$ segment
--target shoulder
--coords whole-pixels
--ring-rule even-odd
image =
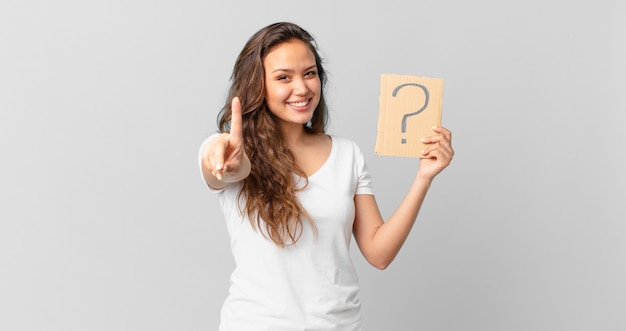
[[[335,136],[333,135],[328,135],[332,138],[333,148],[341,155],[353,155],[358,156],[362,154],[359,145],[354,141],[348,138]]]
[[[339,164],[338,168],[342,169],[336,171],[341,174],[340,177],[351,178],[354,190],[353,194],[373,194],[372,181],[367,168],[366,160],[357,143],[351,139],[333,136],[331,135],[333,142],[333,147],[336,159]]]
[[[334,145],[340,148],[344,148],[357,149],[358,151],[359,147],[358,144],[354,141],[348,138],[333,135],[329,135],[331,138]]]

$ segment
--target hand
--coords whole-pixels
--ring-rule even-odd
[[[429,145],[421,153],[423,158],[420,161],[418,176],[431,180],[444,169],[449,165],[453,157],[454,153],[451,143],[451,132],[445,128],[441,127],[433,127],[433,130],[438,134],[421,139],[423,143]]]
[[[227,177],[239,173],[243,162],[249,162],[245,156],[244,144],[242,130],[242,123],[241,104],[238,97],[234,97],[231,103],[231,122],[230,133],[223,133],[219,136],[211,140],[204,149],[203,162],[210,172],[217,180],[221,181]]]

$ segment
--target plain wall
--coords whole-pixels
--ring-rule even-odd
[[[374,155],[380,74],[389,73],[445,78],[443,125],[453,130],[454,163],[435,180],[418,220],[401,253],[387,270],[381,272],[368,265],[354,246],[354,262],[360,277],[365,330],[626,330],[625,147],[626,6],[624,1],[300,1],[58,1],[1,1],[0,14],[0,330],[215,330],[233,266],[225,225],[214,198],[201,179],[197,162],[197,149],[204,138],[216,130],[216,114],[224,102],[234,61],[249,36],[265,25],[281,20],[296,22],[316,36],[329,73],[330,133],[355,140],[365,153],[383,216],[390,216],[417,171],[418,159]]]

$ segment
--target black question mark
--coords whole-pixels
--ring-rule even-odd
[[[429,94],[428,89],[424,86],[420,84],[414,83],[406,83],[398,86],[393,90],[392,96],[395,97],[400,89],[406,86],[415,86],[420,88],[424,91],[425,97],[424,105],[418,110],[416,112],[405,114],[402,119],[401,126],[402,133],[406,133],[406,122],[408,117],[417,115],[426,109],[428,105],[429,99]],[[402,144],[406,144],[406,139],[402,137]]]

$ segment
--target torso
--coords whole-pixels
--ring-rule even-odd
[[[358,194],[373,194],[370,177],[367,173],[362,155],[356,144],[344,139],[321,135],[312,143],[297,149],[297,155],[318,154],[314,158],[298,159],[304,165],[309,160],[316,164],[305,169],[310,176],[307,187],[297,193],[304,208],[309,211],[315,223],[316,232],[304,221],[302,236],[296,244],[280,248],[253,228],[249,219],[241,213],[241,204],[246,204],[238,199],[241,183],[228,184],[224,189],[215,191],[225,217],[236,267],[231,276],[231,286],[221,312],[220,331],[247,330],[287,331],[292,330],[330,330],[361,331],[361,320],[358,279],[351,260],[350,247],[354,216],[354,197]]]

